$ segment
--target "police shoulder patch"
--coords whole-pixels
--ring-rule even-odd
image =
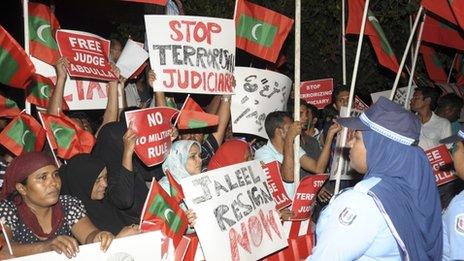
[[[455,230],[460,234],[464,235],[464,214],[459,214],[461,215],[457,215],[456,218]]]
[[[357,216],[356,212],[351,209],[352,208],[346,207],[339,215],[338,219],[341,224],[347,226],[351,225],[356,218]]]

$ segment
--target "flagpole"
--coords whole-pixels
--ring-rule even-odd
[[[353,71],[350,88],[348,103],[347,114],[345,115],[340,115],[343,117],[348,117],[351,113],[352,104],[353,104],[354,93],[359,64],[360,57],[361,53],[364,34],[369,6],[369,0],[366,0],[364,8],[363,13],[362,21],[358,40],[357,49]],[[340,186],[341,172],[341,168],[344,160],[341,152],[337,165],[336,174],[336,180],[334,192],[334,195],[338,194]],[[340,146],[343,151],[344,146],[345,148],[347,137],[348,129],[344,126],[340,137],[341,139]]]
[[[28,0],[22,0],[23,8],[24,34],[24,49],[27,55],[30,56],[29,39],[29,23],[28,4]],[[29,102],[25,101],[25,109],[27,114],[31,114],[31,105]]]
[[[453,59],[450,69],[447,80],[448,85],[449,84],[451,77],[453,69],[454,66],[457,59],[458,54],[457,51]]]
[[[342,72],[343,86],[346,86],[347,82],[346,81],[346,37],[345,18],[345,0],[341,0],[342,2],[341,20],[342,34],[342,40],[341,38],[342,44]]]
[[[408,86],[405,103],[404,106],[405,109],[409,109],[409,101],[408,103],[411,94],[412,88],[412,82],[414,77],[415,71],[416,66],[420,48],[422,35],[426,14],[424,14],[423,19],[421,23],[417,37],[416,48],[415,47],[414,53],[411,70],[408,82]]]
[[[404,52],[402,58],[393,86],[391,92],[390,96],[390,100],[393,100],[399,81],[402,72],[408,53],[409,50],[412,43],[413,37],[417,28],[420,17],[422,16],[423,8],[421,5],[416,16],[415,21],[413,27]]]
[[[295,0],[295,48],[294,67],[295,65],[294,74],[295,79],[294,86],[294,120],[299,122],[300,118],[300,67],[301,45],[301,37],[300,39],[301,31],[301,0]],[[294,144],[294,184],[295,188],[298,187],[300,179],[300,160],[299,156],[300,140],[300,135],[295,137]]]
[[[237,0],[235,1],[234,14],[233,19],[235,20],[236,15],[238,6],[238,2],[242,0]]]

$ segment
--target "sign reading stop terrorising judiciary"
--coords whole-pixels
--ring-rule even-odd
[[[145,22],[150,63],[157,77],[153,90],[155,91],[189,93],[216,94],[232,94],[234,90],[233,81],[235,62],[235,25],[233,20],[203,17],[187,16],[145,15]]]
[[[71,77],[75,77],[105,80],[114,80],[118,78],[112,73],[112,69],[109,63],[109,59],[110,41],[93,34],[77,31],[59,29],[56,33],[56,39],[61,55],[67,58],[70,64],[70,65],[67,69]]]
[[[203,173],[185,178],[180,181],[185,197],[185,201],[188,207],[196,213],[197,218],[194,226],[206,258],[206,260],[257,260],[286,246],[287,240],[284,234],[278,213],[275,211],[276,206],[266,180],[266,176],[258,161],[249,161]]]

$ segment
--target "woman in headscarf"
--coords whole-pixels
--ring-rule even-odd
[[[94,225],[100,229],[111,232],[119,237],[137,233],[138,231],[136,226],[125,226],[124,222],[118,213],[116,207],[107,201],[105,196],[107,185],[107,169],[103,161],[88,154],[80,154],[75,156],[59,169],[59,173],[62,181],[61,195],[70,195],[81,200],[85,207],[88,216]]]
[[[0,208],[0,217],[6,221],[5,228],[7,236],[12,240],[12,248],[14,256],[24,256],[49,251],[55,251],[59,254],[63,253],[69,258],[76,256],[79,244],[101,242],[101,249],[105,252],[114,237],[111,233],[97,229],[86,215],[86,211],[81,201],[71,196],[60,195],[61,182],[56,165],[50,157],[41,152],[30,152],[19,156],[13,160],[6,171],[4,185],[2,190]],[[1,251],[8,251],[4,247]]]
[[[358,118],[347,118],[337,120],[341,125],[357,130],[354,138],[351,142],[350,161],[351,167],[360,173],[365,173],[364,179],[353,188],[338,195],[321,214],[317,224],[317,244],[309,260],[442,260],[442,236],[441,211],[439,196],[431,166],[423,150],[417,146],[420,133],[420,123],[417,117],[397,104],[385,98],[381,98]]]
[[[245,140],[237,139],[228,140],[221,145],[211,159],[208,165],[208,170],[211,170],[248,161],[252,159],[252,157],[249,144]]]

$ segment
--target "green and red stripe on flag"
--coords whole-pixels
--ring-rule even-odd
[[[168,169],[166,169],[165,172],[167,178],[170,186],[170,190],[169,193],[172,198],[178,203],[181,203],[185,197],[181,186],[180,185],[172,175]]]
[[[132,2],[148,4],[152,4],[157,5],[166,6],[167,2],[167,0],[123,0],[121,1]]]
[[[460,50],[464,50],[464,38],[461,33],[454,28],[449,25],[434,18],[430,16],[426,16],[423,29],[422,36],[422,41],[444,46],[451,48]]]
[[[74,122],[69,118],[64,115],[58,116],[42,113],[41,114],[46,131],[52,147],[57,152],[57,156],[64,159],[69,159],[78,154],[83,153],[90,153],[95,143],[95,137],[89,132],[82,129]]]
[[[21,112],[21,111],[17,105],[16,102],[1,95],[0,96],[0,117],[6,117],[11,118],[9,117],[14,117],[18,116]]]
[[[218,125],[219,119],[217,115],[207,113],[203,111],[203,110],[189,95],[185,101],[180,112],[176,122],[178,129],[193,129],[209,127]]]
[[[447,75],[441,62],[435,51],[432,47],[425,45],[422,44],[420,47],[420,51],[423,57],[426,69],[429,77],[433,82],[440,83],[446,83],[447,81]]]
[[[45,131],[35,118],[25,113],[21,113],[21,114],[14,118],[3,130],[0,134],[0,143],[11,152],[17,156],[22,154],[22,153],[34,151],[41,151],[44,145],[45,141]]]
[[[60,56],[55,37],[56,30],[60,29],[60,25],[54,14],[48,6],[43,4],[29,2],[29,26],[30,48],[31,55],[49,64],[54,65]]]
[[[146,231],[153,228],[159,228],[164,235],[172,239],[175,246],[177,246],[182,238],[183,234],[186,230],[188,226],[188,220],[186,215],[177,202],[166,193],[156,180],[153,180],[151,184],[149,192],[145,202],[141,217],[141,222],[140,226],[143,231]]]
[[[27,55],[23,49],[9,33],[0,25],[0,83],[13,87],[23,89],[27,86],[28,80],[29,82],[31,76],[35,73],[35,68],[30,59]]]
[[[464,1],[460,0],[448,0],[451,8],[458,23],[463,30],[464,28]]]
[[[278,57],[283,44],[293,26],[293,20],[277,12],[249,2],[245,0],[237,0],[237,10],[235,15],[236,29],[236,46],[241,49],[249,53],[266,60],[275,63]]]
[[[42,108],[48,108],[48,103],[53,93],[55,86],[53,82],[50,78],[38,74],[34,74],[26,89],[26,100],[32,104]],[[63,106],[63,110],[68,110],[69,108],[64,98],[62,102]]]

